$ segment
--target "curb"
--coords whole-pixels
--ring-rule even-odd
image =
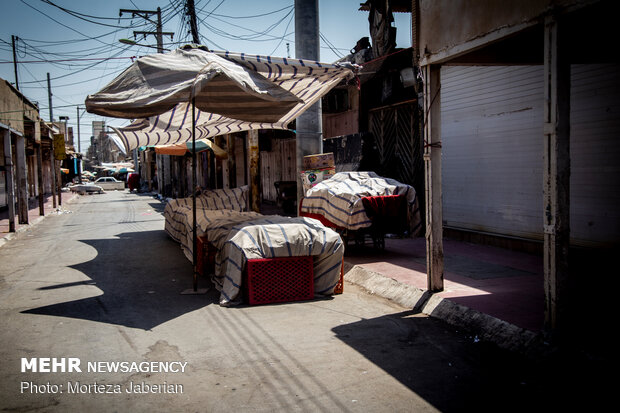
[[[539,353],[544,351],[541,335],[486,314],[477,311],[413,286],[401,283],[382,274],[366,269],[359,265],[352,265],[345,261],[344,268],[344,279],[365,289],[371,294],[385,298],[398,304],[444,321],[453,326],[464,329],[476,336],[477,339],[495,343],[498,347],[523,354]]]

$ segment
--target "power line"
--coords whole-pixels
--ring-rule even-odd
[[[232,40],[255,41],[263,41],[280,40],[290,34],[285,33],[284,36],[279,36],[269,35],[269,33],[276,29],[290,15],[292,20],[293,12],[292,8],[288,13],[276,22],[272,24],[266,29],[264,31],[260,32],[214,17],[213,19],[223,22],[227,25],[236,27],[252,33],[248,35],[234,35],[222,29],[220,29],[212,25],[205,22],[206,17],[199,20],[205,25],[212,30],[211,31],[221,36]],[[261,36],[266,36],[266,39],[260,39]]]
[[[19,61],[20,64],[31,63],[51,63],[60,62],[83,61],[102,61],[120,59],[135,59],[137,56],[122,56],[120,57],[96,58],[84,58],[70,59],[48,60],[39,60],[23,61]],[[12,61],[0,61],[0,64],[12,64]]]
[[[262,17],[270,15],[275,14],[284,10],[288,9],[292,9],[295,5],[290,5],[274,11],[261,14],[246,16],[234,16],[226,15],[211,13],[211,15],[222,18],[229,18],[234,20],[241,19],[248,19]]]
[[[278,44],[271,53],[273,55],[280,46],[283,40],[284,40],[284,36],[286,36],[286,33],[282,38]],[[288,22],[286,27],[285,28],[285,34],[286,32],[286,31],[293,20],[294,15],[292,15]]]
[[[76,71],[62,75],[49,79],[52,80],[56,80],[70,76],[74,75],[75,74],[80,73],[97,65],[105,61],[109,60],[108,58],[107,60],[99,61],[94,62],[94,63]],[[126,48],[124,48],[119,51],[114,57],[115,57],[123,53],[127,50],[129,46]],[[24,84],[40,82],[36,80],[28,82],[23,82]]]
[[[48,18],[63,27],[75,32],[84,37],[93,40],[97,41],[101,43],[106,44],[97,38],[89,36],[77,30],[62,23],[36,8],[23,0],[20,0],[22,3]]]
[[[110,24],[98,22],[85,17],[86,16],[93,18],[99,18],[101,17],[89,16],[81,13],[75,12],[60,6],[48,0],[40,0],[72,16],[87,22],[99,25],[108,27],[123,28],[123,29],[128,28],[133,28],[133,25],[127,26],[112,25]],[[109,19],[108,17],[103,19]],[[118,19],[120,20],[120,16]]]
[[[336,47],[324,36],[322,32],[319,32],[320,37],[331,51],[338,57],[340,58],[344,57],[344,55],[340,53]]]

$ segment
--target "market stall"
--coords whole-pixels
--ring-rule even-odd
[[[213,283],[220,293],[220,304],[226,306],[239,303],[244,282],[244,275],[248,262],[255,260],[263,260],[267,261],[282,258],[298,258],[311,257],[312,295],[332,295],[341,282],[342,261],[344,253],[344,246],[339,234],[312,218],[267,215],[244,211],[241,201],[243,190],[208,190],[196,197],[196,235],[200,240],[201,245],[207,244],[210,254],[203,250],[198,252],[204,260],[208,254],[213,260],[213,270],[211,277]],[[165,209],[165,228],[167,233],[180,244],[186,256],[191,260],[194,254],[191,199],[185,198],[169,201]],[[294,278],[292,283],[299,283],[298,279]],[[286,286],[277,288],[290,288]]]
[[[319,219],[323,224],[338,230],[346,240],[353,239],[359,242],[367,235],[371,236],[375,245],[384,248],[384,238],[387,233],[411,236],[417,235],[421,229],[421,222],[417,197],[414,188],[393,179],[381,177],[373,172],[340,172],[308,189],[300,204],[300,215]]]

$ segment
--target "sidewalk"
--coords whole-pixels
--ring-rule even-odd
[[[345,280],[360,285],[372,293],[386,297],[402,305],[442,319],[456,326],[469,329],[483,339],[494,342],[506,348],[523,352],[538,339],[543,327],[544,315],[543,274],[543,258],[538,256],[494,247],[444,239],[444,291],[429,295],[427,288],[425,238],[407,239],[385,239],[385,251],[376,250],[370,243],[363,246],[350,246],[345,256]]]
[[[8,212],[6,209],[0,210],[0,246],[2,246],[6,240],[11,239],[14,235],[16,233],[30,228],[35,225],[46,216],[52,213],[57,213],[58,207],[58,200],[56,200],[57,204],[57,208],[53,208],[53,199],[51,195],[46,195],[44,198],[44,216],[40,215],[39,204],[38,198],[29,199],[28,224],[19,224],[19,219],[16,212],[14,223],[15,223],[15,233],[11,233],[9,230],[9,225]],[[62,192],[62,200],[63,206],[77,195],[71,192]]]
[[[370,244],[359,246],[350,244],[345,255],[345,280],[361,286],[371,293],[390,299],[403,306],[411,308],[444,320],[453,325],[470,330],[482,340],[491,341],[511,350],[523,351],[538,338],[543,326],[544,309],[542,257],[493,247],[444,239],[444,291],[434,294],[427,293],[425,238],[401,239],[385,239],[385,250],[381,251]],[[20,231],[28,228],[45,218],[39,215],[38,200],[34,199],[29,212],[30,225],[19,225],[16,217],[16,230]],[[0,246],[15,235],[8,232],[7,212],[0,212]],[[45,215],[59,212],[52,207],[52,197],[48,196],[45,203]],[[63,206],[78,194],[63,193]]]

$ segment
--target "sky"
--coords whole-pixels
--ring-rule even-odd
[[[155,53],[156,38],[152,35],[135,37],[135,41],[144,46],[123,44],[120,39],[134,40],[134,31],[155,32],[155,16],[151,17],[152,22],[128,13],[119,14],[120,9],[156,11],[157,7],[161,8],[163,32],[173,32],[174,36],[164,36],[164,48],[173,49],[192,41],[188,23],[184,15],[184,0],[0,0],[3,19],[0,28],[0,77],[15,85],[15,76],[12,35],[16,37],[15,44],[19,89],[31,101],[38,104],[43,119],[50,120],[47,78],[49,72],[52,95],[52,111],[55,121],[61,116],[69,117],[68,124],[77,134],[78,106],[79,112],[81,152],[86,152],[92,133],[92,121],[104,121],[111,126],[125,126],[129,120],[104,117],[87,113],[84,108],[85,97],[100,90],[131,64],[133,58]],[[194,0],[201,43],[211,49],[275,56],[295,57],[295,45],[294,0]],[[369,37],[368,12],[358,11],[361,0],[319,0],[319,27],[321,38],[320,61],[329,63],[347,55],[361,37]],[[398,48],[411,46],[410,13],[394,13]],[[14,115],[0,113],[0,122]]]

